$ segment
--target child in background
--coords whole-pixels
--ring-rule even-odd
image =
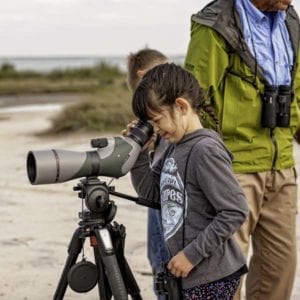
[[[158,272],[162,271],[162,263],[168,262],[169,255],[166,247],[164,241],[160,213],[158,210],[149,208],[148,212],[147,253],[150,264],[154,275]],[[154,66],[167,62],[167,57],[157,50],[146,48],[134,53],[130,53],[127,58],[127,68],[128,72],[127,79],[127,83],[130,90],[134,92],[145,73]],[[160,140],[160,145],[155,145],[155,151],[151,152],[153,156],[152,165],[157,160],[161,152],[161,149],[164,148],[164,142]],[[165,299],[161,296],[158,296],[158,299]]]
[[[135,116],[144,121],[150,121],[154,128],[155,132],[170,143],[158,162],[151,168],[144,162],[147,155],[146,151],[141,152],[140,156],[131,171],[132,181],[140,197],[161,203],[161,216],[165,241],[171,256],[167,266],[168,270],[175,276],[181,278],[183,299],[217,299],[228,300],[232,299],[238,287],[241,275],[247,272],[246,260],[234,239],[233,235],[245,221],[248,211],[244,194],[234,176],[231,167],[232,156],[223,143],[218,133],[202,127],[199,117],[199,111],[206,108],[204,95],[196,79],[184,69],[174,64],[167,63],[154,67],[146,73],[134,93],[132,105]],[[128,124],[127,131],[134,125]],[[213,112],[209,112],[215,120]]]

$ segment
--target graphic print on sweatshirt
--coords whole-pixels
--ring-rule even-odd
[[[178,172],[177,165],[173,158],[167,158],[164,163],[160,178],[161,204],[161,208],[162,222],[165,240],[167,240],[174,235],[181,226],[183,222],[183,202],[187,203],[187,201],[184,201],[184,190],[185,191],[183,182]]]

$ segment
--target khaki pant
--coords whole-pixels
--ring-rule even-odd
[[[250,259],[249,271],[246,277],[246,300],[286,300],[290,299],[292,291],[296,268],[296,226],[297,192],[295,168],[278,171],[247,174],[236,174],[236,177],[245,192],[250,212],[247,220],[235,236],[242,249],[247,257],[251,235],[253,253]],[[234,299],[241,299],[240,290]]]

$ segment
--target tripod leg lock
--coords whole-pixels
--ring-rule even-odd
[[[107,228],[103,228],[98,230],[99,236],[101,240],[101,245],[104,251],[104,253],[109,255],[110,254],[114,253],[114,250],[111,238],[110,233]]]

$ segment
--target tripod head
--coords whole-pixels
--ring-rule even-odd
[[[104,182],[99,180],[98,177],[87,177],[80,180],[80,183],[73,187],[73,191],[78,191],[78,197],[85,200],[85,204],[87,209],[83,209],[79,214],[79,218],[82,220],[83,224],[100,223],[101,225],[105,225],[111,222],[116,215],[117,207],[115,203],[109,198],[109,194],[122,198],[133,201],[137,204],[150,207],[152,208],[159,209],[160,205],[157,203],[150,203],[145,199],[135,197],[121,193],[115,191],[115,186],[109,186]]]
[[[111,222],[116,215],[117,207],[113,201],[109,199],[110,190],[114,191],[114,187],[108,187],[106,183],[101,181],[96,177],[87,177],[80,180],[80,183],[73,187],[73,191],[78,191],[78,197],[85,200],[85,205],[87,209],[83,209],[79,214],[79,218],[85,223],[99,223],[102,225],[104,225]]]

